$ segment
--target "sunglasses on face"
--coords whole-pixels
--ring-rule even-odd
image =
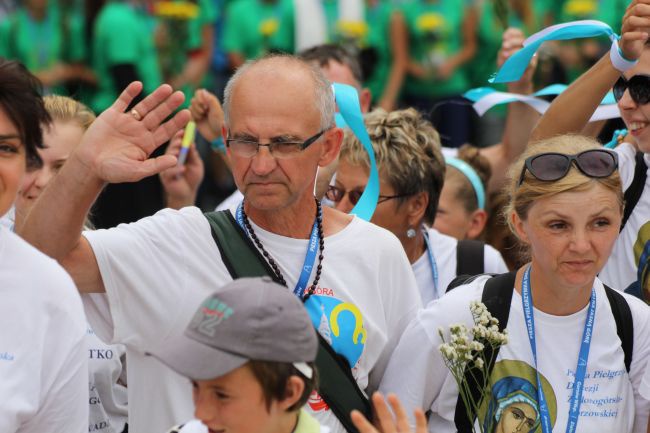
[[[339,202],[347,195],[350,202],[353,206],[357,204],[360,198],[363,193],[363,190],[357,190],[347,191],[343,189],[337,187],[333,185],[330,185],[325,195],[327,199],[335,203]],[[392,199],[406,197],[412,194],[397,194],[399,195],[386,196],[380,195],[377,204],[379,204]]]
[[[526,159],[520,177],[518,185],[520,186],[525,179],[525,175],[526,169],[534,177],[541,181],[556,181],[566,176],[573,163],[586,176],[592,178],[602,178],[607,177],[614,173],[618,166],[618,159],[616,153],[603,149],[594,149],[581,152],[574,155],[569,155],[551,152],[535,155]]]
[[[613,90],[614,97],[617,102],[622,98],[626,90],[629,90],[630,96],[635,103],[640,105],[644,105],[650,102],[650,75],[634,75],[628,81],[625,77],[621,76],[614,85]]]

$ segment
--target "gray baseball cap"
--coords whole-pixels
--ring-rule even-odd
[[[293,363],[306,377],[311,377],[311,369],[304,363],[314,361],[318,350],[318,339],[308,313],[300,300],[288,289],[265,277],[238,279],[228,284],[204,300],[184,332],[173,335],[163,341],[160,347],[147,353],[155,357],[181,375],[198,380],[208,380],[222,376],[252,360]]]

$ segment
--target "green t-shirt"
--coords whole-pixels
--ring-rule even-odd
[[[109,107],[118,96],[110,70],[113,66],[123,64],[134,64],[138,75],[144,86],[144,92],[149,93],[156,89],[161,83],[161,77],[157,60],[157,55],[153,39],[152,24],[148,17],[128,4],[119,2],[111,2],[106,4],[98,16],[94,26],[93,66],[98,78],[98,90],[93,100],[92,107],[96,112],[100,112]]]
[[[253,59],[271,51],[294,52],[294,31],[293,4],[292,0],[278,0],[273,2],[258,0],[239,0],[230,4],[226,10],[225,25],[223,36],[223,48],[226,53],[239,53],[247,59]]]
[[[392,55],[390,43],[390,29],[392,13],[395,11],[395,7],[387,1],[382,1],[374,7],[367,6],[366,11],[366,20],[370,29],[366,49],[372,51],[376,61],[372,73],[367,79],[365,84],[371,91],[374,103],[381,99],[390,71],[392,60]]]
[[[79,62],[84,60],[85,52],[83,29],[83,23],[73,16],[69,17],[65,27],[59,8],[51,5],[43,21],[35,21],[24,8],[20,8],[4,22],[4,45],[2,50],[6,57],[21,61],[30,71],[36,72],[48,69],[61,62]]]
[[[467,4],[466,0],[415,0],[404,5],[403,10],[409,33],[410,48],[410,58],[421,65],[428,66],[433,70],[462,48],[462,26]],[[437,98],[458,95],[467,89],[468,83],[464,68],[460,67],[448,79],[442,80],[432,77],[423,79],[407,76],[403,92],[408,95]]]
[[[622,17],[630,0],[557,0],[557,11],[559,18],[559,22],[565,22],[590,19],[602,21],[609,25],[616,33],[620,32]],[[567,68],[568,80],[570,82],[578,78],[590,65],[586,64],[580,66]],[[593,43],[594,39],[590,39],[567,41],[563,43],[568,44],[577,44],[579,52],[582,50],[581,46],[586,43]],[[597,40],[604,52],[611,43],[607,37],[601,36]]]
[[[492,2],[477,2],[476,6],[479,18],[477,33],[477,53],[471,61],[467,63],[466,68],[470,87],[490,86],[487,80],[497,71],[497,56],[502,43],[503,27],[496,16]],[[530,17],[534,18],[533,27],[529,27],[525,24],[526,19],[520,16],[510,7],[507,26],[521,29],[525,34],[529,35],[535,32],[541,27],[546,8],[542,1],[538,0],[533,4]]]

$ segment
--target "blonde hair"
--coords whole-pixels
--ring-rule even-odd
[[[587,190],[598,183],[616,194],[622,211],[624,203],[620,176],[617,169],[612,175],[605,178],[594,178],[586,176],[572,164],[570,169],[566,176],[556,181],[540,181],[526,171],[523,183],[519,185],[519,181],[526,159],[535,155],[548,152],[556,152],[570,155],[593,149],[602,149],[601,145],[593,139],[577,135],[561,135],[531,144],[515,163],[511,165],[508,173],[507,192],[510,199],[504,210],[505,217],[512,232],[516,234],[510,217],[514,211],[521,220],[526,220],[529,210],[536,201],[561,193],[571,191],[582,191]]]
[[[444,182],[449,185],[453,185],[454,189],[454,198],[461,203],[467,213],[471,213],[478,209],[478,203],[477,194],[472,184],[465,174],[453,167],[447,170]],[[481,155],[479,149],[476,147],[466,144],[459,148],[457,158],[469,164],[476,173],[481,181],[485,190],[487,190],[487,185],[492,173],[490,163],[485,156]],[[485,209],[489,206],[486,204]]]
[[[69,97],[57,95],[48,95],[43,98],[45,107],[51,117],[53,122],[72,123],[76,124],[85,131],[93,123],[96,118],[95,114],[85,105]]]
[[[434,221],[441,189],[444,181],[445,165],[441,152],[439,135],[430,122],[423,118],[415,109],[409,109],[387,112],[381,108],[375,110],[365,116],[365,124],[372,143],[379,171],[396,191],[396,194],[415,194],[421,192],[428,192],[429,201],[425,215],[426,221]],[[352,164],[369,168],[369,158],[363,146],[351,132],[347,129],[339,158]],[[402,204],[407,197],[399,199]]]

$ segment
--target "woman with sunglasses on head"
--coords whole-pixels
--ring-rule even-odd
[[[398,237],[413,268],[424,305],[443,295],[448,285],[457,275],[458,263],[470,261],[457,258],[458,239],[440,233],[431,227],[435,218],[445,173],[444,161],[441,153],[438,132],[414,109],[401,110],[388,113],[380,108],[365,116],[365,122],[375,153],[380,181],[380,194],[377,206],[371,222],[389,230]],[[333,202],[338,210],[349,212],[357,203],[367,184],[369,175],[369,164],[366,151],[356,137],[348,130],[344,139],[335,181],[326,194],[326,198]],[[482,248],[483,262],[478,265],[486,272],[500,273],[508,271],[499,253],[491,247],[481,244],[476,248]]]
[[[508,190],[510,199],[505,216],[511,229],[530,252],[530,262],[514,273],[493,277],[481,276],[455,289],[420,312],[406,330],[393,354],[380,388],[383,392],[390,390],[397,394],[409,413],[417,406],[429,412],[429,430],[441,433],[452,432],[467,419],[462,411],[456,415],[459,390],[441,355],[441,331],[449,339],[446,329],[451,323],[462,323],[471,330],[475,323],[470,308],[471,302],[479,300],[490,306],[492,314],[502,318],[509,339],[497,352],[492,370],[484,369],[492,395],[498,394],[496,386],[505,377],[525,379],[518,382],[532,384],[535,398],[525,400],[534,407],[525,415],[531,421],[528,427],[520,423],[517,431],[524,432],[637,432],[644,431],[650,409],[650,402],[640,397],[638,391],[650,350],[650,312],[640,300],[604,287],[597,274],[605,263],[615,242],[622,215],[622,196],[616,154],[600,147],[593,139],[577,136],[560,136],[532,145],[510,169]],[[490,413],[483,404],[478,411],[478,422],[485,426],[499,422],[506,412]],[[632,320],[633,327],[623,331],[619,321]],[[623,315],[621,306],[628,308],[629,315]],[[522,394],[511,388],[509,395]],[[528,385],[520,391],[530,394]],[[512,399],[508,404],[525,401]]]
[[[650,46],[647,41],[650,28],[650,0],[634,0],[628,8],[623,20],[620,39],[602,59],[576,81],[553,102],[533,132],[532,139],[541,139],[559,134],[578,132],[585,125],[604,97],[612,88],[623,120],[628,128],[629,134],[625,141],[614,150],[618,155],[623,189],[626,193],[626,212],[629,216],[622,229],[609,260],[599,276],[605,283],[618,290],[624,290],[637,282],[638,270],[643,267],[643,246],[648,241],[645,227],[650,215],[650,176],[646,175],[650,160],[648,153],[650,149]],[[630,195],[632,191],[642,191],[635,201]]]

